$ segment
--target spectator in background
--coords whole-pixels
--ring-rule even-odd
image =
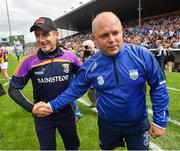
[[[0,97],[6,94],[6,93],[5,89],[4,89],[2,84],[0,82]]]
[[[21,47],[22,47],[20,41],[17,39],[19,38],[15,36],[14,39],[14,51],[18,61],[19,61],[20,57]]]
[[[76,99],[73,103],[72,101],[72,105],[74,110],[75,117],[75,121],[78,122],[81,117],[83,116],[80,111],[77,100]]]
[[[78,50],[76,54],[80,61],[83,63],[84,53],[84,49],[79,49],[81,50]]]
[[[8,89],[9,95],[14,101],[25,109],[29,112],[33,114],[35,126],[36,133],[40,144],[40,150],[56,150],[56,128],[61,136],[66,150],[78,150],[79,146],[79,139],[77,134],[74,113],[71,105],[67,105],[64,109],[58,112],[44,118],[40,115],[34,107],[33,105],[41,100],[47,101],[52,99],[69,87],[73,74],[76,74],[81,64],[77,57],[71,53],[62,51],[57,44],[58,42],[59,33],[55,24],[50,18],[45,17],[41,17],[35,21],[33,26],[30,28],[30,32],[34,32],[35,37],[38,45],[38,51],[33,52],[22,61],[15,71],[10,83],[9,90]],[[34,104],[32,103],[23,95],[21,91],[26,85],[31,78],[33,89],[33,94]],[[41,113],[44,113],[43,109]]]
[[[18,62],[20,59],[20,51],[19,50],[15,48],[15,50],[14,48],[15,54],[16,55]]]
[[[49,114],[60,111],[67,105],[83,95],[91,85],[96,89],[96,105],[98,112],[98,121],[100,145],[102,150],[112,150],[119,146],[124,146],[126,141],[127,149],[130,150],[148,150],[149,146],[149,134],[154,138],[161,137],[164,133],[166,128],[169,115],[168,113],[169,99],[166,87],[166,81],[155,59],[150,51],[144,47],[138,45],[123,43],[123,36],[121,23],[118,17],[111,12],[104,12],[97,15],[93,21],[92,26],[92,30],[93,38],[100,51],[87,60],[80,69],[75,79],[69,88],[55,99],[50,101],[48,104],[41,102],[35,105],[36,111],[46,110],[48,115]],[[153,115],[153,121],[151,127],[149,122],[146,101],[146,81],[150,87],[150,95],[152,103]]]
[[[93,41],[91,40],[87,40],[83,42],[84,52],[84,62],[88,59],[93,55],[96,53],[97,49],[96,50],[95,45]]]
[[[87,40],[83,42],[83,45],[85,49],[84,50],[84,59],[82,60],[86,61],[88,59],[98,51],[95,49],[95,45],[93,41],[91,40]],[[91,86],[88,90],[87,95],[91,103],[92,104],[88,107],[92,108],[96,107],[96,91],[93,87],[92,84]]]
[[[163,72],[164,74],[165,64],[164,65],[165,60],[166,52],[161,43],[161,40],[157,40],[156,42],[157,52],[156,51],[155,56],[158,62],[160,67],[161,67],[161,69]]]
[[[178,34],[175,42],[174,45],[175,48],[180,49],[180,32],[179,30],[179,36]]]
[[[0,67],[2,75],[6,80],[8,82],[4,84],[6,85],[10,83],[9,82],[10,78],[7,70],[8,68],[8,51],[5,49],[3,49],[1,43],[0,46]]]
[[[8,63],[3,62],[8,58],[6,58],[6,54],[3,49],[1,43],[0,44],[0,70],[4,78],[5,78],[8,82],[9,78],[7,71]],[[6,94],[6,93],[5,89],[4,89],[2,84],[0,82],[0,97]],[[3,136],[3,135],[0,131],[0,140]]]
[[[172,72],[173,65],[175,60],[175,57],[171,49],[168,49],[167,52],[166,58],[167,66],[167,70],[168,72]]]

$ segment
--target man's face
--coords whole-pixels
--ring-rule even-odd
[[[35,29],[34,34],[35,32],[36,41],[38,45],[41,49],[43,52],[47,53],[51,52],[56,49],[57,42],[59,34],[59,33],[55,31],[51,31],[48,33],[47,33],[41,29],[40,28],[36,28],[38,29]]]
[[[95,42],[102,52],[109,56],[113,56],[117,54],[119,51],[120,46],[121,48],[123,38],[122,33],[122,27],[120,23],[117,18],[111,17],[104,17],[106,18],[101,18],[97,20],[95,25],[94,28],[93,38]]]
[[[95,47],[93,43],[90,43],[88,46],[89,50],[92,56],[93,53],[94,55],[95,49]]]

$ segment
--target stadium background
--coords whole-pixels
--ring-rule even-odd
[[[180,4],[179,0],[132,0],[134,1],[128,0],[93,0],[88,3],[60,17],[55,20],[57,26],[60,30],[61,34],[59,35],[63,35],[63,29],[67,30],[66,36],[67,38],[67,35],[71,36],[72,32],[68,33],[68,29],[70,31],[75,31],[79,33],[84,33],[91,32],[91,24],[94,17],[99,13],[105,11],[111,11],[115,13],[121,20],[123,24],[128,24],[132,22],[136,23],[139,26],[141,26],[143,20],[150,18],[156,17],[160,17],[165,15],[176,14],[180,15]],[[173,52],[174,51],[176,58],[175,62],[179,64],[176,65],[177,70],[180,70],[180,49],[176,50],[174,48]],[[138,10],[140,9],[141,11]],[[180,29],[175,29],[178,30]]]

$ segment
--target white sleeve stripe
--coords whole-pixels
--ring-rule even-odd
[[[151,123],[154,125],[159,128],[163,129],[167,129],[165,128],[160,126],[154,123]]]
[[[97,59],[102,55],[99,55],[92,63],[87,70],[85,76],[86,77],[88,72],[94,63],[95,61],[96,63]]]
[[[19,90],[22,95],[24,98],[25,100],[26,98],[26,101],[33,105],[33,103],[28,100],[24,95],[21,90]]]
[[[53,110],[51,104],[49,102],[47,103],[49,107]]]
[[[158,83],[161,85],[165,83],[167,82],[164,80]]]

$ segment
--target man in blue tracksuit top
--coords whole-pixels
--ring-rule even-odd
[[[126,143],[128,150],[149,150],[149,134],[154,138],[161,136],[165,131],[167,124],[168,116],[168,109],[169,99],[163,74],[151,52],[142,46],[123,43],[122,28],[119,18],[111,12],[103,12],[96,16],[92,24],[92,28],[93,38],[100,50],[100,51],[90,58],[79,70],[75,79],[67,90],[56,98],[52,100],[47,104],[41,102],[34,107],[43,110],[49,109],[49,113],[54,112],[58,112],[71,102],[83,95],[91,85],[96,89],[97,93],[96,97],[98,114],[98,121],[100,145],[101,149],[106,150],[110,150],[120,146],[124,146],[124,143]],[[150,95],[152,103],[153,117],[153,121],[151,125],[149,124],[146,103],[146,81],[150,87]]]

